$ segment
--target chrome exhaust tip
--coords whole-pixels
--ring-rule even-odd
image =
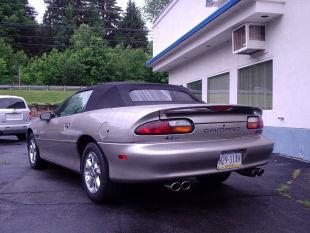
[[[264,173],[264,169],[258,168],[257,172],[257,176],[262,176]]]
[[[254,168],[251,172],[250,176],[252,177],[256,177],[257,175],[257,170],[255,169]]]
[[[249,169],[245,170],[237,171],[240,175],[252,177],[261,176],[264,174],[264,169],[258,168],[252,168],[254,169]]]
[[[174,192],[177,192],[181,190],[181,183],[177,182],[174,182],[170,184],[167,184],[164,186]]]
[[[186,191],[190,189],[191,187],[191,182],[187,180],[185,182],[184,180],[181,184],[181,186],[182,190]]]

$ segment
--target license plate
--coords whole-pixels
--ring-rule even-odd
[[[6,120],[22,120],[23,118],[23,114],[19,113],[8,113],[10,114],[6,114]]]
[[[220,155],[220,157],[217,164],[217,169],[220,170],[232,169],[241,167],[242,163],[242,152],[238,151],[233,151],[229,152],[222,152]]]

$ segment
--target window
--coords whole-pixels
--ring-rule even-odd
[[[192,98],[193,97],[184,92],[180,91],[171,91],[172,95],[173,95],[176,102],[198,102]]]
[[[187,89],[198,98],[201,99],[202,99],[202,80],[197,81],[193,82],[187,84]]]
[[[89,99],[92,93],[91,89],[90,91],[86,91],[78,93],[70,97],[60,108],[56,115],[61,117],[66,116],[67,116],[83,112]]]
[[[207,93],[208,99],[208,103],[217,104],[225,104],[229,103],[229,73],[224,73],[226,74],[223,74],[208,78],[208,89]]]
[[[238,72],[238,104],[248,105],[255,106],[259,107],[265,110],[272,109],[272,105],[273,75],[273,66],[272,61],[269,61],[241,69]]]
[[[0,109],[25,109],[26,107],[26,106],[23,100],[18,98],[0,98]]]
[[[130,96],[132,100],[132,101],[136,102],[143,101],[151,102],[158,101],[172,101],[172,97],[169,90],[135,90],[130,92]]]
[[[186,93],[181,91],[171,90],[154,90],[146,89],[144,90],[134,90],[129,93],[130,97],[133,102],[197,102],[196,100]]]

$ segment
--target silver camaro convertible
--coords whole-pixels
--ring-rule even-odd
[[[37,169],[42,166],[43,161],[48,161],[81,173],[84,186],[90,198],[94,201],[98,202],[109,199],[113,194],[117,183],[158,182],[162,182],[173,191],[188,190],[194,177],[201,183],[223,182],[228,178],[231,172],[237,172],[242,175],[253,177],[262,175],[264,170],[258,167],[265,164],[269,161],[273,148],[273,143],[262,135],[263,125],[261,110],[254,107],[234,105],[208,105],[198,99],[182,86],[140,83],[107,83],[87,88],[79,92],[69,98],[54,111],[41,114],[40,118],[32,121],[28,130],[28,147],[29,161],[32,168]]]

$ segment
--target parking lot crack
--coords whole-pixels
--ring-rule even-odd
[[[310,200],[309,196],[306,196],[306,198],[303,194],[302,197],[297,197],[301,194],[299,189],[304,186],[300,184],[303,184],[307,178],[306,174],[310,171],[306,168],[299,168],[301,169],[296,169],[293,171],[290,179],[284,183],[280,184],[277,190],[280,195],[298,203],[304,206],[309,209],[310,209]]]

